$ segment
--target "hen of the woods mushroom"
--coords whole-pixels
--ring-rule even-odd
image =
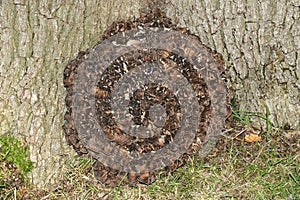
[[[94,172],[96,177],[104,184],[116,185],[121,181],[126,184],[132,184],[137,182],[150,183],[154,181],[158,172],[162,171],[166,173],[172,171],[189,160],[189,156],[201,152],[203,156],[208,152],[210,141],[214,141],[221,132],[226,114],[226,88],[222,79],[223,60],[221,56],[202,44],[197,36],[193,35],[185,28],[179,28],[162,12],[156,8],[130,21],[116,21],[103,33],[102,38],[94,47],[78,54],[77,58],[67,65],[64,72],[64,85],[67,91],[66,101],[67,111],[65,115],[65,123],[63,127],[67,141],[80,154],[95,158]]]

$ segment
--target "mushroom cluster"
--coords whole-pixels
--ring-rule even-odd
[[[87,101],[84,96],[79,100],[74,97],[78,92],[75,86],[77,77],[82,74],[88,79],[93,71],[87,71],[85,67],[97,62],[97,57],[93,63],[93,52],[105,49],[97,48],[106,40],[117,34],[135,29],[152,28],[160,28],[175,31],[181,34],[192,35],[194,39],[201,43],[198,37],[193,35],[185,28],[179,28],[162,12],[158,9],[154,9],[147,13],[143,14],[138,18],[126,21],[116,21],[104,32],[100,41],[92,48],[78,54],[77,58],[70,62],[64,70],[64,85],[67,91],[66,102],[67,110],[65,117],[64,131],[67,142],[75,149],[78,154],[93,157],[96,161],[93,167],[95,177],[104,184],[115,185],[120,183],[131,184],[139,182],[148,184],[154,181],[159,172],[169,173],[188,161],[189,156],[195,155],[200,148],[204,141],[210,121],[211,107],[211,100],[206,83],[198,69],[188,59],[169,50],[153,48],[145,49],[137,49],[123,54],[110,62],[109,66],[105,66],[101,76],[96,76],[94,85],[90,87],[92,96]],[[176,137],[184,143],[188,136],[176,134],[181,127],[184,132],[194,131],[192,141],[183,154],[169,162],[163,163],[164,168],[147,171],[151,164],[147,165],[138,162],[126,171],[122,171],[117,167],[112,166],[101,159],[97,154],[114,155],[116,151],[126,153],[130,155],[147,155],[158,151],[168,145],[173,143]],[[132,78],[145,64],[144,74],[150,74],[147,83],[136,88],[138,84],[129,78],[122,87],[124,95],[129,103],[123,116],[130,114],[130,120],[136,125],[134,126],[126,120],[117,121],[112,104],[119,98],[112,97],[120,81],[130,73]],[[104,134],[100,135],[111,145],[100,142],[100,136],[88,131],[79,134],[74,117],[74,109],[81,109],[79,113],[89,114],[94,111],[96,120]],[[189,118],[183,117],[182,101],[177,97],[179,92],[183,96],[193,96],[197,104],[197,128],[189,130],[189,126],[185,127],[181,124],[189,123]],[[169,79],[180,87],[186,87],[179,79],[187,80],[193,90],[193,94],[182,91],[174,91],[162,82],[156,81],[161,79],[161,72],[159,66],[167,70]],[[221,55],[202,45],[204,53],[212,55],[202,60],[218,68],[218,74],[222,73],[221,69],[224,64]],[[82,107],[74,107],[74,99],[82,102]],[[114,160],[122,159],[121,153],[119,157],[115,156]],[[151,130],[141,129],[145,126],[150,127]],[[88,129],[91,125],[81,125]],[[86,103],[91,100],[93,104]],[[175,147],[180,149],[181,145]],[[97,52],[101,54],[105,52]]]

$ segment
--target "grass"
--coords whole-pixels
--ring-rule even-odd
[[[299,175],[300,164],[297,160],[300,156],[291,149],[290,154],[286,156],[286,149],[278,151],[278,147],[271,142],[263,142],[259,144],[244,145],[230,139],[220,153],[216,151],[215,156],[211,156],[204,161],[199,162],[194,159],[187,165],[179,169],[171,176],[161,178],[153,184],[147,187],[143,187],[141,195],[147,199],[288,199],[286,198],[296,199],[300,198]],[[117,199],[127,199],[126,193],[120,192]],[[119,187],[118,191],[127,191],[128,187]],[[134,190],[136,195],[139,192],[131,188],[128,190]],[[138,196],[131,196],[132,200]]]
[[[94,160],[88,158],[78,157],[73,158],[66,164],[68,169],[65,173],[64,179],[52,190],[46,190],[37,189],[25,183],[22,187],[16,187],[16,200],[22,197],[26,199],[112,199],[116,200],[127,199],[256,199],[260,200],[269,199],[300,199],[300,135],[298,131],[288,132],[275,127],[269,119],[267,109],[265,115],[247,112],[234,111],[233,116],[240,120],[222,136],[213,151],[204,159],[198,160],[194,157],[190,157],[190,162],[179,168],[171,174],[159,177],[157,181],[150,185],[139,184],[132,186],[120,186],[112,188],[102,185],[95,180],[92,173],[92,167]],[[250,118],[254,116],[264,120],[270,127],[264,132],[256,132],[262,136],[262,140],[250,143],[245,142],[244,137],[249,131],[249,126],[251,129],[251,122]],[[4,197],[0,195],[0,200]],[[13,198],[12,194],[9,198]],[[23,188],[22,192],[19,191]]]
[[[29,157],[29,147],[27,146],[23,146],[23,144],[19,141],[15,139],[15,138],[8,135],[4,135],[0,137],[0,161],[4,161],[5,160],[12,163],[16,165],[22,174],[25,175],[33,169],[33,162],[30,161],[28,157]]]
[[[26,183],[26,174],[33,169],[33,163],[29,160],[28,156],[29,156],[28,146],[24,146],[21,142],[12,137],[8,135],[0,136],[0,193],[0,199],[5,199],[10,196],[15,195],[16,197],[18,190],[19,192],[20,187]]]
[[[248,111],[240,110],[236,110],[232,104],[231,107],[233,117],[241,123],[247,125],[251,124],[253,122],[252,118],[254,117],[259,118],[259,119],[264,121],[265,123],[265,128],[267,132],[267,133],[272,130],[275,126],[273,122],[270,119],[270,114],[268,106],[265,106],[265,112],[264,114],[262,113]]]

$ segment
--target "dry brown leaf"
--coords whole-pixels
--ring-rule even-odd
[[[291,131],[287,132],[284,132],[283,134],[286,138],[291,139],[289,138],[300,136],[300,131]]]
[[[261,140],[261,136],[260,136],[256,134],[251,133],[245,136],[245,141],[251,143],[249,142],[253,142],[260,141]]]
[[[298,131],[294,130],[296,131],[289,131],[288,134],[293,135],[300,135],[300,131]]]

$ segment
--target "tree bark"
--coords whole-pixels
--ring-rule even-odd
[[[192,32],[199,35],[203,43],[222,54],[226,64],[226,68],[227,84],[230,91],[231,101],[236,105],[238,109],[256,112],[264,112],[267,107],[270,112],[270,120],[274,122],[276,126],[283,126],[288,124],[291,128],[300,129],[300,65],[300,3],[296,0],[282,0],[278,1],[268,0],[253,0],[249,1],[243,0],[226,1],[212,0],[190,0],[186,1],[176,0],[166,0],[164,7],[168,16],[172,18],[177,23],[183,26],[187,26]]]
[[[1,134],[9,133],[21,139],[30,146],[30,159],[35,162],[35,167],[31,175],[32,182],[41,186],[54,183],[61,177],[64,171],[64,163],[76,153],[66,144],[62,130],[63,118],[65,111],[63,79],[63,70],[67,63],[74,58],[79,51],[92,47],[98,41],[102,31],[115,20],[128,18],[139,15],[139,11],[147,9],[148,4],[146,0],[122,0],[118,1],[104,0],[98,1],[78,0],[71,0],[58,2],[49,0],[36,0],[28,1],[0,1],[0,28],[1,36],[0,45],[1,49],[0,82],[0,126]],[[266,105],[270,109],[271,120],[280,126],[287,123],[293,128],[300,128],[300,28],[300,5],[298,0],[285,0],[277,1],[269,0],[261,1],[255,0],[251,1],[239,0],[234,1],[204,0],[165,0],[158,1],[161,7],[173,21],[181,26],[187,27],[194,33],[200,36],[203,43],[222,54],[226,63],[227,84],[230,91],[230,97],[239,109],[253,111],[262,111]]]

